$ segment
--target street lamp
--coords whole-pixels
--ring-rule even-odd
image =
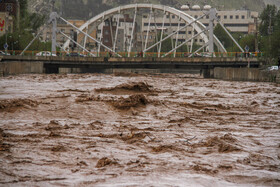
[[[14,49],[14,45],[15,45],[19,42],[17,41],[13,42],[12,43],[12,52]]]
[[[5,52],[7,55],[7,48],[8,50],[7,44],[8,30],[8,19],[9,17],[7,13],[5,17],[6,18],[5,29],[6,34],[5,32],[6,36],[5,47]]]
[[[20,48],[20,41],[21,35],[18,35],[18,50],[22,50]]]

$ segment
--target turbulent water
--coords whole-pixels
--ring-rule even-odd
[[[114,75],[94,74],[85,74],[81,75],[29,75],[5,77],[0,79],[0,186],[167,186],[280,186],[280,84],[252,82],[233,82],[207,79],[183,74],[163,74],[147,75],[125,74]]]

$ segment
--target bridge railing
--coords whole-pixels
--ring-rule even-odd
[[[186,58],[205,57],[212,58],[217,57],[222,58],[220,57],[235,58],[248,58],[263,57],[265,53],[259,52],[250,52],[246,53],[240,52],[216,52],[212,53],[206,52],[193,53],[185,52],[176,52],[175,54],[173,53],[168,55],[162,58],[170,58],[174,57],[179,58]],[[25,51],[23,55],[23,56],[50,56],[71,57],[94,57],[92,56],[101,57],[118,57],[110,52],[99,52],[101,53],[93,52],[89,53],[85,52],[79,52],[75,51],[71,52],[58,52],[55,54],[51,54],[51,52],[49,52],[45,55],[45,53],[39,53],[42,51]],[[142,52],[130,52],[132,53],[124,52],[119,52],[117,53],[123,57],[128,57],[130,56],[132,58],[136,57],[141,58],[150,58],[152,57],[157,58],[158,56],[162,57],[165,53],[166,52],[162,52],[159,54],[156,52],[146,52],[145,54]],[[22,51],[16,50],[10,50],[6,51],[2,51],[8,55],[20,55]]]

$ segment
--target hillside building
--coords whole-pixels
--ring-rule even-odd
[[[115,47],[114,46],[113,46],[115,42],[115,33],[118,28],[118,32],[116,42],[116,46],[115,46],[117,52],[125,52],[129,51],[129,47],[131,39],[132,38],[133,38],[132,43],[132,51],[135,51],[137,47],[135,40],[136,40],[136,33],[137,23],[135,23],[134,31],[133,32],[133,36],[131,36],[133,28],[133,19],[129,17],[129,14],[126,14],[122,15],[115,15],[110,19],[105,20],[103,23],[98,26],[97,37],[97,39],[103,42],[103,44],[111,48]],[[119,18],[119,24],[117,27],[118,20]],[[104,51],[104,48],[103,50],[100,51]]]
[[[253,18],[258,17],[258,12],[255,12],[247,10],[235,10],[233,11],[217,11],[217,15],[220,20],[224,25],[224,26],[232,32],[236,32],[246,34],[254,33],[256,29],[255,23]],[[165,35],[171,34],[173,32],[186,25],[186,23],[178,18],[177,16],[167,13],[162,16],[153,16],[152,14],[150,25],[150,31],[160,33],[162,29]],[[185,12],[191,16],[197,18],[205,14],[203,13],[211,9],[211,6],[207,5],[202,8],[197,5],[191,7],[187,5],[182,5],[181,10]],[[180,43],[185,41],[190,38],[197,33],[192,30],[194,29],[190,26],[179,32],[178,37],[178,42]],[[141,32],[147,32],[149,25],[149,14],[144,14],[142,18]],[[199,20],[202,23],[207,27],[209,24],[209,16],[206,16]],[[196,44],[201,45],[205,44],[201,37],[198,37],[193,40]],[[177,36],[176,34],[171,37],[175,43]],[[191,44],[191,42],[192,41],[188,42],[189,48]]]

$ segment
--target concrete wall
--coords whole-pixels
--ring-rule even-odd
[[[40,73],[44,73],[43,62],[24,62],[18,61],[16,62],[0,62],[0,76],[4,76],[20,74],[27,74]]]
[[[240,81],[255,81],[274,82],[280,82],[280,71],[266,71],[255,68],[214,68],[214,78],[225,80]]]

